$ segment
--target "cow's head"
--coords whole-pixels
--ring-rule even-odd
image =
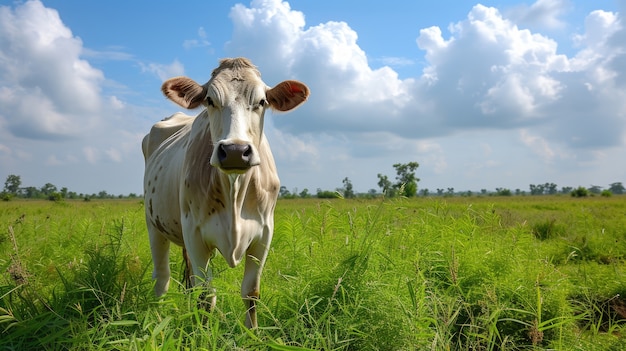
[[[215,145],[209,163],[227,173],[242,173],[261,162],[257,149],[263,137],[263,121],[266,108],[271,108],[280,111],[290,111],[305,101],[309,95],[309,88],[301,82],[290,80],[282,82],[270,89],[261,79],[259,71],[246,58],[222,59],[219,67],[213,71],[211,79],[203,86],[186,77],[178,77],[167,80],[162,86],[162,90],[166,97],[184,108],[193,109],[203,104],[206,108],[210,126],[211,139]]]

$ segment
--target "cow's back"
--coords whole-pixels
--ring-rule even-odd
[[[153,152],[167,139],[175,133],[187,125],[192,123],[195,118],[179,112],[169,117],[162,120],[153,125],[149,133],[143,138],[142,145],[142,149],[146,163]]]

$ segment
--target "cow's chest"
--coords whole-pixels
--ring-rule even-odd
[[[247,249],[254,243],[262,239],[267,227],[267,219],[262,217],[259,211],[250,211],[246,208],[228,207],[219,210],[213,211],[211,203],[204,208],[189,208],[190,211],[182,216],[183,224],[183,236],[185,243],[196,242],[199,235],[203,243],[210,249],[217,248],[230,266],[236,266],[243,258]]]

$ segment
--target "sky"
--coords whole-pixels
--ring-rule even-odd
[[[502,188],[528,190],[530,184],[556,183],[559,188],[597,185],[607,189],[611,183],[626,182],[626,53],[625,0],[468,1],[464,0],[422,1],[390,0],[382,2],[308,0],[198,1],[126,1],[0,0],[0,180],[11,174],[20,175],[23,186],[40,187],[48,183],[80,193],[141,194],[144,164],[140,141],[154,123],[182,109],[162,96],[160,85],[168,78],[184,75],[204,84],[221,58],[244,56],[257,65],[269,87],[287,79],[297,79],[309,85],[312,94],[306,103],[291,113],[266,112],[265,132],[272,147],[282,185],[290,191],[339,189],[347,176],[357,193],[378,190],[378,173],[395,180],[394,163],[418,162],[419,189],[453,188],[460,191]],[[185,112],[195,116],[199,110]]]

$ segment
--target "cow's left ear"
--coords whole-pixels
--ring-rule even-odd
[[[266,94],[267,99],[270,104],[271,108],[281,111],[288,111],[293,109],[305,101],[306,101],[310,93],[309,88],[304,84],[298,81],[292,80],[288,80],[280,83],[273,88],[268,90]]]
[[[187,77],[175,77],[164,82],[161,89],[164,95],[169,99],[184,108],[189,109],[193,109],[199,106],[203,102],[206,97],[207,92],[206,87],[200,85],[193,80]]]

